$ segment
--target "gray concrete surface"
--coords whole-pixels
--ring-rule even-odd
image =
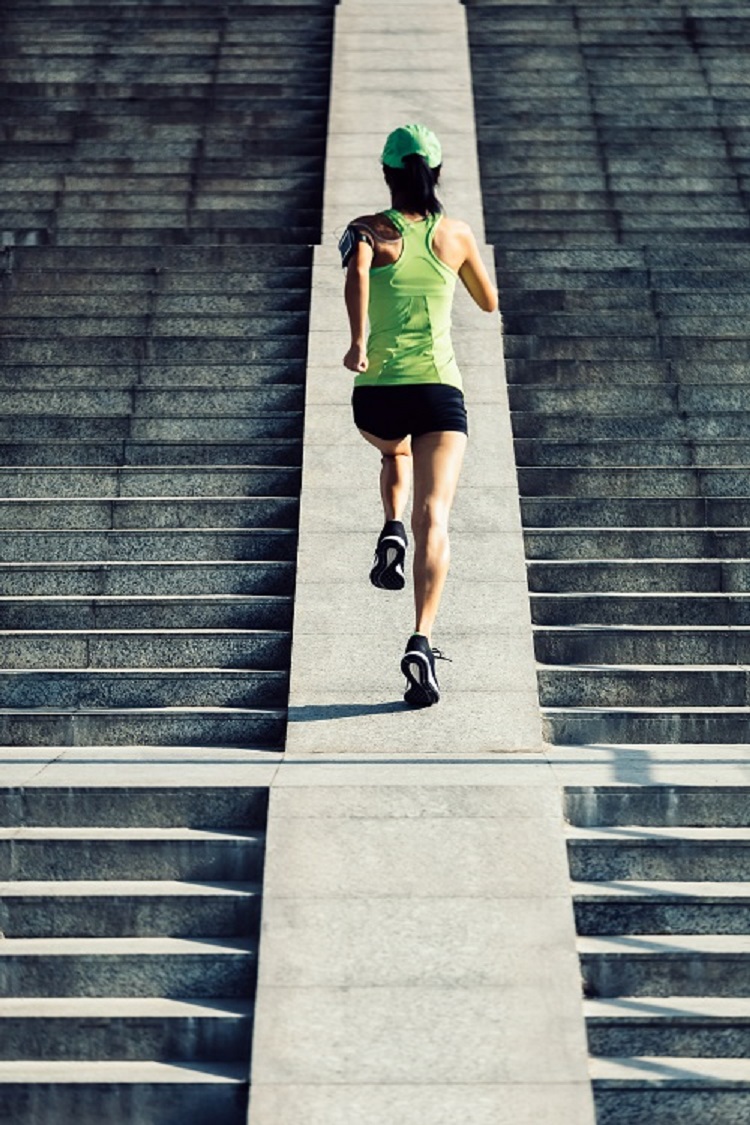
[[[352,376],[340,363],[349,341],[337,238],[351,218],[389,205],[378,158],[387,132],[398,125],[419,119],[439,133],[444,149],[444,185],[441,194],[448,212],[470,221],[481,244],[484,238],[465,16],[458,2],[391,4],[378,11],[379,26],[399,26],[399,36],[371,29],[372,12],[365,3],[345,1],[337,10],[323,218],[323,245],[316,251],[310,329],[303,475],[287,755],[411,750],[427,755],[453,753],[465,740],[481,751],[539,750],[541,738],[520,521],[498,316],[482,314],[458,286],[453,335],[465,382],[471,437],[452,522],[452,567],[433,641],[454,661],[437,665],[444,693],[440,706],[417,714],[404,706],[400,658],[413,625],[411,582],[398,594],[372,589],[368,580],[373,548],[383,520],[378,493],[379,456],[355,431],[349,403]]]
[[[346,0],[337,10],[322,247],[316,253],[313,281],[300,532],[287,749],[271,790],[250,1114],[251,1125],[405,1121],[435,1125],[460,1115],[473,1122],[593,1122],[559,793],[543,762],[523,552],[498,318],[484,316],[459,292],[453,333],[466,387],[471,436],[452,526],[453,564],[434,640],[455,662],[439,666],[444,698],[427,712],[405,708],[399,659],[413,624],[410,584],[398,595],[372,589],[367,580],[374,544],[382,523],[377,480],[380,460],[353,428],[349,405],[351,376],[339,363],[349,341],[335,240],[350,218],[388,205],[378,161],[384,137],[398,124],[421,119],[442,137],[446,172],[443,196],[448,212],[468,219],[484,241],[464,11],[457,2],[388,4],[378,10],[378,25],[399,27],[400,35],[371,32],[372,8],[359,0]],[[530,768],[531,788],[518,788],[493,765],[510,751],[519,771]],[[362,65],[376,51],[384,66]]]

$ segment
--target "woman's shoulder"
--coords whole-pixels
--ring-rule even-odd
[[[349,222],[348,226],[366,230],[378,239],[389,240],[400,237],[400,231],[390,219],[387,213],[380,212],[372,214],[361,215]]]
[[[441,225],[446,232],[459,237],[468,238],[474,238],[473,233],[469,224],[464,220],[443,214],[441,218]]]

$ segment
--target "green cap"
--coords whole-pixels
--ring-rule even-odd
[[[422,124],[409,124],[396,129],[387,136],[381,159],[385,166],[402,169],[404,157],[414,154],[422,155],[430,169],[437,167],[442,163],[442,152],[440,143],[434,133]]]

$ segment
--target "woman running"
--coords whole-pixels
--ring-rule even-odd
[[[351,344],[342,362],[356,374],[352,399],[354,419],[363,437],[381,453],[380,487],[385,523],[377,544],[370,580],[377,587],[395,591],[404,587],[404,564],[408,541],[402,520],[413,478],[412,530],[414,541],[413,576],[416,620],[400,666],[408,682],[404,700],[417,707],[437,703],[440,695],[431,637],[449,565],[448,522],[465,450],[468,432],[461,377],[451,345],[451,307],[457,277],[482,311],[493,312],[498,308],[497,293],[481,258],[475,239],[467,223],[444,216],[435,192],[442,164],[441,146],[435,135],[423,125],[413,124],[398,128],[387,137],[381,158],[392,205],[384,212],[360,217],[349,224],[339,245],[346,273],[345,299],[351,330]]]

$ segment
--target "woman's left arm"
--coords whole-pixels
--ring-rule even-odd
[[[485,312],[494,313],[498,308],[498,294],[481,256],[475,237],[467,225],[463,231],[464,236],[465,258],[458,271],[460,279],[476,304]]]
[[[351,344],[343,359],[344,366],[355,372],[363,372],[367,370],[366,337],[367,315],[369,299],[369,273],[373,258],[373,250],[368,242],[359,241],[348,263],[344,290],[345,302],[350,324]]]

